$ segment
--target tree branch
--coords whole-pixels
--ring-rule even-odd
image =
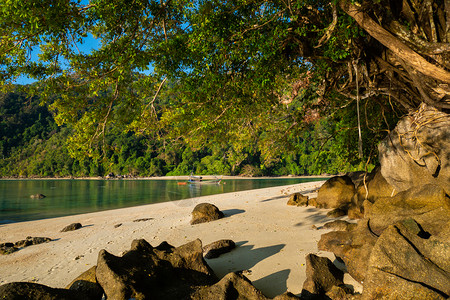
[[[430,63],[394,36],[373,20],[372,20],[370,16],[363,11],[356,5],[347,0],[340,0],[340,7],[360,25],[370,35],[390,50],[401,59],[405,61],[410,65],[423,74],[441,82],[450,83],[450,72],[449,72]]]
[[[273,16],[271,19],[260,25],[256,24],[255,23],[252,27],[244,29],[242,32],[239,32],[233,35],[231,38],[232,40],[235,36],[242,35],[242,36],[247,32],[253,30],[257,30],[261,28],[275,20],[278,17],[283,14],[286,10],[284,10],[286,9],[282,10]]]
[[[337,8],[335,3],[334,2],[330,5],[332,5],[333,13],[333,19],[332,23],[328,26],[325,33],[319,41],[317,46],[314,46],[314,48],[318,48],[320,47],[330,39],[331,35],[335,28],[337,24],[338,19],[337,14]]]
[[[410,31],[406,29],[406,27],[401,25],[398,21],[393,21],[389,26],[390,30],[396,34],[403,40],[408,43],[413,47],[415,51],[428,56],[433,55],[444,54],[442,53],[450,52],[450,43],[431,43],[418,37],[418,36],[414,34]]]
[[[445,108],[446,109],[450,109],[450,104],[442,103],[435,101],[428,96],[423,87],[422,81],[419,78],[415,71],[408,66],[406,62],[402,62],[402,64],[406,70],[407,70],[415,85],[419,91],[420,94],[426,103],[435,107]]]

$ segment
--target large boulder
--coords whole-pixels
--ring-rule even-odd
[[[346,231],[334,231],[322,235],[318,243],[318,250],[333,252],[337,258],[345,263],[348,273],[355,279],[360,282],[364,280],[367,270],[368,262],[372,249],[376,242],[377,236],[370,231],[368,218],[359,221],[355,227]]]
[[[191,225],[203,223],[208,222],[215,220],[217,220],[224,217],[224,215],[215,205],[207,203],[201,203],[197,205],[196,206],[192,212],[192,218],[190,223]]]
[[[428,184],[427,185],[414,187],[406,191],[401,192],[393,197],[385,198],[380,199],[373,204],[366,203],[366,208],[365,217],[370,219],[370,228],[375,234],[380,235],[388,226],[405,219],[413,218],[423,226],[424,230],[433,235],[437,234],[442,230],[442,226],[450,220],[450,199],[445,193],[444,189],[436,185]]]
[[[438,240],[434,236],[428,237],[414,220],[410,219],[388,227],[382,234],[377,241],[370,256],[368,270],[364,284],[363,299],[447,299],[450,295],[450,241]]]
[[[350,177],[346,175],[342,176],[337,176],[333,177],[328,180],[322,185],[318,191],[317,202],[317,206],[321,208],[338,208],[350,204],[351,200],[354,195],[356,191],[354,184]]]
[[[381,172],[381,166],[377,166],[368,174],[366,176],[357,186],[356,192],[355,203],[361,208],[363,203],[366,199],[372,203],[374,203],[377,199],[387,197],[391,197],[395,195],[395,190],[386,180],[383,176]]]
[[[318,249],[332,252],[346,264],[349,274],[358,281],[364,281],[366,274],[369,260],[374,246],[378,238],[389,226],[412,219],[419,223],[424,235],[430,235],[438,237],[443,240],[450,240],[450,229],[446,229],[450,223],[450,199],[445,193],[443,189],[436,185],[428,184],[428,185],[411,188],[410,190],[399,193],[393,197],[380,198],[374,203],[367,201],[364,202],[365,212],[365,218],[359,221],[355,228],[341,228],[347,231],[340,231],[330,232],[322,235],[318,245]]]
[[[279,295],[273,298],[273,300],[299,300],[302,299],[296,296],[290,292],[286,292],[286,293]]]
[[[392,197],[395,193],[395,189],[390,185],[387,182],[381,173],[381,167],[377,165],[369,174],[365,174],[356,186],[356,192],[348,209],[348,215],[350,219],[360,219],[364,217],[364,201],[368,201],[374,203],[377,199],[385,197]]]
[[[154,299],[183,299],[199,286],[212,285],[218,280],[204,260],[201,241],[197,240],[176,248],[170,246],[159,247],[167,250],[159,250],[153,247],[144,240],[134,240],[131,249],[121,257],[115,256],[104,250],[100,251],[97,264],[96,276],[108,299],[128,299],[132,298],[141,299],[147,298]]]
[[[320,257],[311,253],[306,256],[306,279],[303,285],[302,295],[304,299],[312,298],[316,298],[318,294],[323,296],[333,288],[333,286],[339,286],[344,287],[343,277],[344,273],[333,264],[328,258],[324,257]],[[352,292],[349,289],[348,292]]]
[[[440,186],[445,190],[447,194],[450,194],[450,115],[439,111],[432,107],[423,103],[418,111],[401,119],[394,130],[380,143],[378,147],[381,166],[381,172],[386,181],[398,191],[404,191],[412,187],[429,183],[435,184]]]

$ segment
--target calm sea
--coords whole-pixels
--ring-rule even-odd
[[[235,179],[225,180],[219,185],[215,184],[201,185],[178,185],[177,180],[36,180],[0,180],[0,224],[33,220],[64,216],[140,205],[184,199],[216,194],[277,186],[288,185],[312,181],[322,180],[322,178],[291,178],[289,179]],[[45,199],[31,199],[30,195],[39,193],[46,195]]]

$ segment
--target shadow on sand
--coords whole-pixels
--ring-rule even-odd
[[[285,247],[285,244],[280,244],[266,247],[254,248],[254,245],[247,245],[248,241],[240,241],[236,243],[236,248],[230,252],[222,255],[218,258],[212,259],[207,259],[207,263],[214,271],[216,275],[220,278],[231,272],[236,272],[245,270],[249,270],[257,264],[265,259],[278,253]],[[276,283],[281,286],[273,289],[282,293],[286,290],[286,280],[291,270],[284,270],[265,277],[258,280],[260,282],[258,287],[262,287],[277,278]],[[271,285],[270,289],[272,289]]]
[[[303,218],[303,221],[296,224],[295,225],[295,226],[299,226],[310,225],[318,223],[325,223],[339,218],[332,218],[328,217],[324,211],[319,211],[318,209],[314,208],[309,208],[308,207],[307,212],[312,213],[314,213]]]
[[[245,212],[245,210],[239,209],[227,209],[229,210],[224,210],[222,211],[225,217],[229,217],[235,215],[240,214]]]
[[[252,282],[255,287],[261,290],[267,290],[267,292],[264,292],[265,296],[272,298],[278,295],[285,293],[287,290],[287,280],[291,271],[290,269],[286,269],[274,273],[267,276],[259,279]]]
[[[278,196],[262,200],[259,202],[266,202],[275,200],[283,198],[285,198],[288,196],[284,195],[280,195],[282,196]]]

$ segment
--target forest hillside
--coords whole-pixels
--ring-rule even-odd
[[[123,130],[117,126],[109,128],[104,146],[97,149],[97,155],[73,156],[70,151],[70,140],[73,130],[70,126],[57,126],[49,103],[42,104],[38,97],[29,97],[18,86],[14,92],[0,94],[0,177],[34,178],[39,177],[71,177],[104,176],[111,173],[130,176],[154,176],[200,174],[210,174],[256,176],[309,175],[371,169],[377,162],[375,147],[377,143],[386,133],[382,129],[390,124],[370,124],[371,117],[364,114],[364,124],[371,126],[378,126],[378,130],[364,126],[364,150],[370,158],[368,162],[359,160],[357,150],[357,128],[351,111],[347,112],[341,110],[330,117],[316,117],[300,133],[288,135],[284,141],[275,146],[277,150],[276,154],[268,159],[263,158],[260,141],[269,135],[268,131],[260,131],[251,143],[245,142],[205,144],[192,147],[182,139],[174,139],[167,133],[158,137]],[[372,109],[370,114],[376,113]]]

